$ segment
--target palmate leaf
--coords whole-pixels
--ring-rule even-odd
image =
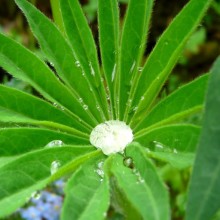
[[[74,175],[70,178],[65,189],[66,194],[67,196],[65,200],[61,218],[66,220],[71,219],[69,220],[76,219],[87,220],[91,219],[91,220],[95,219],[100,220],[104,219],[106,213],[110,202],[109,187],[108,178],[107,176],[103,177],[99,176],[97,169],[99,169],[97,159],[95,160],[91,160],[83,165],[80,169],[76,171]]]
[[[78,165],[77,160],[88,155],[93,154],[94,148],[90,146],[80,146],[76,147],[72,146],[73,147],[62,147],[46,149],[35,151],[19,157],[12,161],[0,167],[0,211],[0,218],[4,217],[14,211],[20,206],[22,205],[29,199],[32,192],[40,189],[53,180],[54,180],[51,175],[51,166],[54,161],[59,162],[64,169],[66,163],[70,161],[76,161],[77,167]]]
[[[77,61],[78,62],[77,54],[74,55],[72,50],[67,41],[52,22],[32,5],[25,0],[16,0],[16,2],[26,16],[29,23],[34,33],[40,44],[43,51],[47,57],[49,61],[53,64],[59,76],[72,91],[74,95],[74,97],[78,99],[78,103],[84,105],[91,119],[95,117],[99,123],[106,117],[103,115],[100,113],[108,107],[104,105],[104,101],[100,107],[100,100],[97,100],[97,97],[101,97],[97,94],[101,87],[101,79],[99,82],[95,80],[98,76],[98,72],[93,72],[95,67],[91,66],[93,71],[87,72],[85,68],[78,67]],[[102,100],[105,100],[105,97],[102,97]],[[95,107],[99,105],[99,108]]]
[[[189,188],[189,194],[186,215],[186,220],[207,220],[211,219],[214,215],[220,208],[220,164],[220,120],[220,116],[219,112],[220,106],[220,100],[219,95],[220,91],[219,87],[220,79],[220,59],[219,57],[211,71],[210,81],[209,81],[207,94],[205,108],[204,119],[201,136],[199,141],[196,158],[190,185]]]
[[[191,0],[183,9],[174,19],[166,30],[162,35],[158,41],[154,49],[147,60],[143,70],[139,77],[138,84],[134,84],[135,88],[131,91],[134,91],[132,98],[133,102],[131,107],[135,108],[135,113],[130,123],[132,127],[141,121],[148,112],[153,102],[157,96],[167,78],[178,59],[181,52],[190,35],[194,31],[208,7],[211,1],[209,0],[203,0],[199,1],[195,0]]]

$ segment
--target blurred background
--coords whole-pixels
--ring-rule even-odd
[[[220,0],[214,0],[202,22],[189,40],[180,58],[169,79],[166,83],[161,94],[162,97],[170,93],[180,86],[202,74],[207,73],[215,59],[220,53]],[[60,180],[45,189],[45,190],[35,193],[24,207],[7,219],[46,220],[54,220],[59,219],[59,214],[63,199],[63,187],[66,180]],[[2,32],[24,45],[36,53],[40,54],[39,46],[32,34],[24,17],[15,4],[13,0],[0,0],[0,32]],[[149,38],[145,53],[145,60],[160,36],[175,16],[188,1],[186,0],[156,0],[149,34]],[[175,170],[169,170],[164,177],[170,187],[172,196],[171,201],[173,211],[173,215],[172,219],[179,220],[183,219],[184,206],[186,186],[189,178],[189,171],[178,172]],[[97,12],[97,0],[80,0],[83,9],[93,33],[98,47],[98,32],[96,12]],[[30,86],[25,83],[13,78],[2,69],[0,67],[0,83],[8,85],[24,91],[38,95]],[[50,0],[29,0],[46,15],[52,19],[52,13],[50,5]],[[121,24],[125,14],[128,0],[119,0],[121,17]],[[119,217],[113,219],[123,219]]]

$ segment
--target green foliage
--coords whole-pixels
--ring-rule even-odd
[[[190,186],[189,189],[189,195],[186,218],[188,220],[200,220],[211,219],[214,215],[220,208],[220,199],[219,197],[220,191],[219,187],[220,183],[220,144],[220,124],[219,126],[220,116],[219,111],[220,105],[219,90],[220,74],[220,59],[219,57],[211,71],[212,73],[209,83],[207,93],[205,109],[203,127],[199,141],[195,163]]]
[[[101,62],[99,62],[98,54],[93,36],[78,0],[69,0],[51,1],[55,22],[51,21],[26,0],[14,0],[26,17],[43,53],[42,57],[28,50],[18,43],[0,33],[0,65],[13,76],[31,85],[41,96],[40,98],[6,86],[0,86],[0,120],[2,124],[0,130],[0,219],[7,216],[25,203],[34,191],[41,189],[51,182],[63,176],[69,177],[65,190],[66,195],[62,212],[61,219],[115,219],[118,214],[127,219],[136,219],[167,220],[171,218],[170,200],[168,191],[160,175],[164,164],[179,169],[184,169],[192,166],[201,127],[186,123],[186,118],[202,111],[203,107],[207,81],[210,76],[207,74],[182,87],[162,100],[158,96],[173,67],[176,63],[190,36],[194,32],[211,1],[203,0],[190,0],[162,35],[145,63],[143,61],[143,55],[147,41],[153,4],[153,0],[130,0],[122,27],[120,25],[118,0],[98,0],[99,43]],[[207,209],[213,198],[218,204],[219,198],[215,197],[219,181],[218,172],[219,166],[212,167],[219,163],[218,153],[219,135],[218,118],[215,102],[219,101],[217,96],[219,77],[218,64],[213,70],[206,106],[210,106],[211,111],[206,112],[203,130],[191,185],[187,218],[194,219],[194,214],[199,219],[207,219],[217,211],[217,205]],[[107,157],[99,150],[90,145],[89,136],[94,126],[109,120],[122,120],[132,128],[134,135],[134,140],[122,154],[118,153]],[[206,146],[213,141],[213,147],[209,159]],[[202,169],[206,169],[212,175],[203,176]],[[214,183],[209,188],[204,188],[210,180]],[[201,167],[202,163],[207,163],[207,167]],[[198,182],[203,190],[198,190]],[[207,135],[210,130],[211,136]],[[216,115],[214,120],[212,114]]]

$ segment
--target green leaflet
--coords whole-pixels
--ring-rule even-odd
[[[44,187],[48,183],[52,181],[51,177],[51,166],[54,161],[57,161],[60,165],[65,167],[66,163],[73,160],[77,161],[77,159],[86,154],[91,154],[94,149],[91,147],[60,147],[56,148],[53,148],[41,150],[29,153],[14,160],[10,162],[5,165],[0,167],[0,211],[1,209],[0,216],[1,218],[6,216],[16,210],[20,206],[24,204],[30,197],[31,193],[35,191]]]
[[[136,125],[134,131],[139,130],[136,134],[137,135],[145,131],[150,130],[156,127],[167,124],[174,123],[181,120],[194,113],[201,111],[204,102],[206,87],[207,86],[208,74],[198,78],[192,82],[185,85],[180,88],[164,99],[155,106],[151,111],[142,121],[139,125]]]
[[[41,125],[41,121],[48,121],[57,123],[61,124],[81,130],[87,130],[87,128],[83,127],[81,123],[77,119],[77,121],[72,118],[70,114],[66,110],[61,108],[61,106],[56,106],[58,107],[53,106],[49,103],[43,100],[23,92],[6,86],[0,85],[0,121],[9,122],[25,123],[36,124]],[[88,129],[87,133],[90,131]],[[77,130],[76,133],[77,135]]]
[[[169,163],[176,168],[181,169],[188,167],[192,165],[194,160],[194,155],[200,132],[200,128],[196,126],[188,124],[175,124],[173,125],[163,126],[149,131],[144,134],[140,136],[135,136],[135,141],[140,143],[147,148],[146,151],[149,157],[161,160]]]
[[[123,165],[123,158],[119,155],[113,155],[111,165],[111,172],[116,180],[118,186],[125,194],[128,199],[139,212],[143,219],[153,220],[160,219],[162,215],[164,220],[169,218],[168,201],[168,197],[165,188],[162,183],[159,179],[152,165],[145,156],[141,153],[139,154],[136,147],[136,155],[134,152],[130,152],[129,156],[133,156],[134,162],[136,166],[137,166],[135,170],[128,168]],[[151,174],[151,180],[147,177],[147,173],[144,172],[146,168]],[[139,164],[137,160],[144,160],[144,166]],[[153,188],[152,183],[155,183],[154,187]],[[158,191],[154,190],[158,187]],[[160,206],[157,205],[160,204]]]
[[[190,184],[189,188],[189,192],[187,208],[186,215],[186,220],[207,220],[211,219],[214,215],[220,208],[220,164],[220,123],[220,116],[219,112],[220,106],[220,100],[219,96],[220,92],[219,86],[220,82],[220,58],[218,58],[213,67],[211,71],[210,81],[209,81],[205,107],[204,120],[201,135],[198,146],[197,153],[194,166]]]
[[[108,119],[107,104],[108,106],[104,86],[101,80],[101,76],[99,70],[99,66],[96,47],[93,36],[78,0],[61,0],[60,2],[61,10],[63,17],[64,24],[67,36],[75,55],[77,59],[77,65],[81,67],[85,72],[86,75],[90,82],[95,81],[97,86],[93,88],[98,100],[98,105],[102,104],[103,110],[105,110],[105,115]]]
[[[97,157],[96,160],[90,160],[86,163],[78,170],[75,173],[69,180],[65,189],[66,196],[63,209],[61,218],[67,220],[69,219],[91,220],[95,219],[100,220],[104,219],[106,213],[109,205],[110,199],[109,191],[108,180],[107,176],[100,176],[102,171],[102,167],[98,167]]]
[[[115,86],[115,82],[114,78],[116,77],[116,72],[118,68],[117,63],[118,65],[119,35],[119,11],[118,4],[117,0],[98,0],[98,12],[99,34],[99,38],[103,70],[105,77],[107,81],[107,85],[109,89],[109,100],[111,103],[112,117],[115,117],[116,111],[114,91]]]
[[[195,29],[203,16],[211,1],[212,0],[191,0],[175,18],[167,29],[162,35],[159,40],[154,49],[150,55],[139,78],[138,85],[134,84],[135,88],[131,91],[134,91],[133,96],[136,99],[133,99],[132,108],[136,109],[134,116],[131,120],[131,124],[139,123],[140,119],[144,117],[148,113],[149,109],[154,101],[175,64],[178,59],[181,52],[190,35]]]
[[[102,116],[101,112],[105,106],[103,104],[99,109],[95,106],[99,106],[97,99],[98,95],[94,92],[98,91],[100,84],[95,83],[95,77],[96,73],[91,73],[78,66],[78,62],[77,58],[78,54],[74,54],[68,42],[52,22],[38,10],[32,5],[25,0],[15,0],[15,1],[24,13],[34,33],[40,44],[43,51],[48,59],[54,66],[57,72],[60,77],[73,93],[75,98],[81,106],[85,106],[86,113],[91,117],[86,119],[90,122],[92,118],[94,122],[98,123],[105,119],[104,115]],[[91,81],[90,79],[89,75],[92,75]]]
[[[38,91],[47,99],[56,104],[65,108],[72,116],[75,121],[81,120],[83,119],[85,125],[89,127],[94,124],[93,120],[91,119],[82,105],[73,95],[71,91],[63,85],[50,69],[35,55],[33,53],[14,41],[5,36],[0,33],[0,65],[11,74],[15,77],[27,82],[31,85]]]
[[[152,8],[153,4],[153,0],[139,0],[138,2],[135,0],[130,0],[129,3],[124,25],[122,32],[121,45],[119,53],[119,61],[118,66],[119,64],[118,70],[115,77],[116,83],[116,95],[118,99],[116,102],[117,106],[119,109],[119,116],[118,116],[120,120],[126,120],[125,114],[126,104],[127,102],[128,106],[131,104],[128,100],[130,90],[133,79],[138,73],[138,69],[141,64],[141,60],[145,47],[146,37],[149,27],[149,22],[151,15]]]
[[[72,144],[81,146],[83,149],[83,145],[87,144],[88,145],[89,143],[88,139],[84,139],[77,137],[79,136],[74,136],[59,132],[46,129],[32,128],[3,128],[5,129],[0,129],[0,156],[3,157],[8,156],[12,156],[29,152],[37,149],[41,149],[43,148],[49,143],[55,140],[56,141],[62,141],[61,145],[70,145]]]

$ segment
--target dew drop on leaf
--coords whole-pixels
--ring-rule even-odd
[[[126,167],[133,168],[134,167],[133,160],[131,157],[128,157],[124,158],[123,162]]]
[[[130,75],[132,73],[135,67],[136,63],[136,61],[134,61],[132,65],[130,71]]]
[[[46,148],[59,147],[63,146],[65,144],[60,140],[54,140],[50,142],[44,147]]]
[[[173,153],[177,154],[178,152],[175,147],[173,150]]]
[[[56,160],[57,161],[53,161],[51,164],[51,168],[50,169],[51,175],[55,174],[58,170],[61,165],[61,163],[60,162]]]
[[[113,82],[115,78],[116,70],[116,65],[115,63],[113,68],[112,75],[112,80],[111,78],[112,82]]]
[[[33,192],[31,195],[31,199],[37,200],[40,199],[41,196],[39,192],[37,191]]]
[[[88,105],[83,105],[83,108],[86,110],[88,110]]]
[[[78,68],[79,67],[81,66],[79,61],[76,61],[75,64]]]

